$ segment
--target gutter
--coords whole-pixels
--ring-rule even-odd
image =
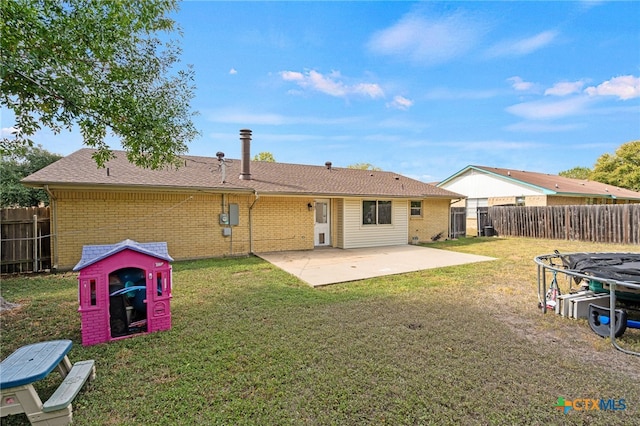
[[[53,243],[52,246],[52,261],[51,270],[58,270],[58,250],[57,227],[57,199],[50,190],[48,185],[44,184],[44,189],[49,197],[49,203],[51,210],[51,215],[50,222],[51,226],[50,235],[52,238]]]
[[[255,198],[252,204],[250,205],[249,210],[249,246],[250,244],[249,250],[249,254],[254,254],[253,249],[253,240],[252,215],[252,211],[256,203],[259,199],[260,197],[256,189],[254,192]]]
[[[254,190],[250,188],[234,187],[229,188],[221,187],[185,186],[168,186],[157,185],[153,186],[145,184],[135,185],[129,184],[123,185],[107,183],[80,183],[58,182],[26,182],[20,181],[27,187],[39,188],[51,185],[57,188],[68,190],[97,190],[102,191],[125,192],[137,191],[144,192],[176,192],[183,193],[186,191],[200,192],[217,194],[230,193],[250,193]]]

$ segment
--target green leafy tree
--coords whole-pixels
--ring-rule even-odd
[[[369,163],[355,163],[357,164],[348,165],[347,168],[352,169],[368,170],[377,171],[381,171],[382,169],[373,165]]]
[[[640,191],[640,140],[626,143],[622,145],[616,150],[614,155],[606,153],[600,156],[595,163],[591,179],[597,181],[624,188],[630,189],[636,191]]]
[[[559,175],[564,177],[576,179],[581,179],[585,180],[589,179],[592,172],[591,168],[578,166],[571,169],[565,171],[559,172]]]
[[[254,156],[253,161],[254,161],[275,162],[277,162],[276,161],[272,153],[268,152],[260,152]]]
[[[29,188],[23,185],[20,181],[27,176],[62,158],[60,155],[51,153],[44,149],[39,145],[35,147],[29,147],[24,150],[22,154],[11,156],[3,156],[0,162],[0,207],[28,207],[41,205],[41,203],[46,205],[50,202],[47,193],[41,189]]]
[[[178,163],[180,154],[187,152],[187,144],[197,136],[189,104],[194,94],[192,67],[177,71],[174,66],[178,61],[180,49],[174,41],[162,41],[177,28],[168,14],[177,11],[177,0],[137,1],[74,0],[39,1],[28,0],[3,0],[0,10],[0,103],[15,112],[17,130],[12,137],[1,139],[0,154],[18,153],[33,145],[30,139],[43,125],[57,132],[77,126],[82,134],[86,146],[97,149],[94,158],[100,167],[114,155],[105,140],[108,134],[119,138],[130,162],[143,167],[155,168]]]

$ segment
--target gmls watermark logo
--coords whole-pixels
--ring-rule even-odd
[[[579,411],[621,411],[626,410],[627,406],[625,399],[608,399],[602,398],[598,399],[576,398],[578,399],[568,400],[562,397],[558,397],[558,399],[555,408],[564,412],[565,414],[572,410]]]

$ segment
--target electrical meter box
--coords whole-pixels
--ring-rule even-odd
[[[221,213],[219,216],[219,221],[220,225],[228,225],[235,226],[239,225],[239,209],[238,204],[229,204],[229,213]]]

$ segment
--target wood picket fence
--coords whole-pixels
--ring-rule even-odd
[[[634,244],[640,244],[640,204],[612,204],[608,205],[579,205],[532,207],[495,206],[489,208],[488,214],[491,223],[498,235],[553,239],[560,239],[607,243]]]
[[[51,259],[50,212],[49,207],[32,207],[28,208],[9,208],[0,210],[0,273],[15,273],[43,271],[51,268]]]

